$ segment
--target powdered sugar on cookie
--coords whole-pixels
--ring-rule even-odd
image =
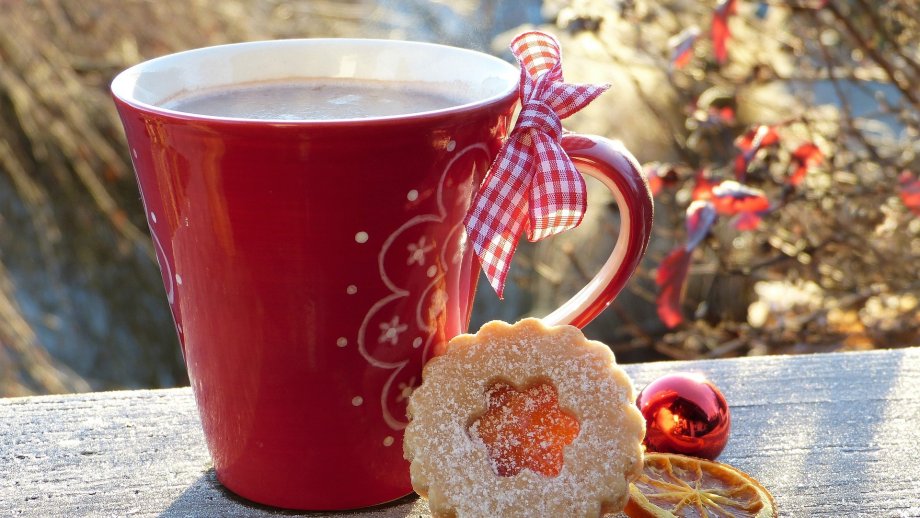
[[[490,322],[475,335],[460,335],[451,341],[444,354],[426,364],[422,384],[412,395],[408,409],[411,420],[405,434],[404,447],[416,491],[428,498],[432,516],[482,517],[593,516],[621,510],[628,497],[628,485],[641,471],[644,422],[634,404],[635,394],[630,379],[616,363],[610,349],[599,342],[587,341],[579,329],[569,326],[547,327],[537,319],[526,319],[512,326],[503,322]],[[521,412],[532,414],[533,418],[520,419]],[[561,465],[554,455],[562,448]],[[521,452],[534,458],[518,458]]]

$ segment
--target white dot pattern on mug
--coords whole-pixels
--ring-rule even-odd
[[[175,278],[176,282],[178,285],[182,285],[183,281],[180,275],[177,273],[176,275],[175,273]]]
[[[362,244],[367,242],[369,237],[368,233],[363,231],[360,231],[355,234],[355,241]]]
[[[346,293],[350,295],[352,295],[356,294],[358,290],[356,285],[348,285],[346,289]]]
[[[339,337],[336,342],[336,345],[341,348],[347,347],[348,343],[348,342],[347,338],[343,337]]]
[[[383,439],[383,444],[385,447],[389,447],[393,445],[395,441],[395,440],[392,436],[388,436]]]
[[[373,367],[392,371],[379,393],[383,420],[394,432],[406,427],[405,408],[410,391],[417,385],[416,376],[433,349],[445,340],[439,330],[449,310],[445,276],[464,246],[462,220],[449,219],[465,211],[478,176],[489,165],[491,154],[486,144],[478,143],[463,147],[452,139],[444,139],[442,145],[450,148],[451,154],[442,171],[436,189],[425,185],[424,198],[420,188],[406,189],[400,197],[411,202],[424,199],[424,203],[403,203],[406,220],[389,231],[382,231],[373,242],[380,279],[389,291],[372,302],[354,338],[354,349]],[[361,293],[378,293],[374,285],[365,286],[362,280]],[[406,278],[412,279],[413,283],[405,283]]]
[[[352,398],[351,403],[353,406],[357,407],[362,405],[363,403],[363,398],[360,396],[356,396]]]

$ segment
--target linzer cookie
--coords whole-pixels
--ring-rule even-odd
[[[644,421],[635,406],[633,385],[606,345],[588,340],[573,326],[547,327],[538,319],[525,319],[514,325],[496,321],[486,324],[476,335],[461,335],[450,341],[444,354],[431,360],[424,368],[422,385],[412,394],[408,407],[410,420],[404,439],[405,456],[411,463],[412,484],[417,493],[428,498],[433,517],[525,517],[544,516],[589,517],[622,510],[629,496],[628,486],[642,471]]]

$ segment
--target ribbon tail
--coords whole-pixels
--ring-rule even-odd
[[[464,221],[468,239],[479,259],[482,269],[499,298],[503,298],[504,287],[512,258],[527,221],[527,201],[526,192],[530,185],[530,177],[532,173],[528,167],[523,167],[519,160],[525,151],[519,141],[513,140],[501,151],[493,164],[492,169],[473,199]]]
[[[502,259],[493,259],[491,263],[487,258],[492,252],[489,251],[492,247],[488,244],[482,245],[473,240],[473,247],[480,259],[481,270],[485,275],[490,285],[500,300],[504,299],[504,290],[510,268],[510,264],[517,247],[522,231],[515,236],[509,234],[503,239],[501,254]]]

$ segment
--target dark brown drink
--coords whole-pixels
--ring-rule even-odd
[[[164,108],[194,114],[232,118],[268,120],[321,120],[354,119],[394,116],[439,110],[465,104],[472,101],[454,93],[447,93],[447,85],[402,81],[385,81],[330,78],[310,78],[248,83],[210,89],[177,96],[163,104]]]

